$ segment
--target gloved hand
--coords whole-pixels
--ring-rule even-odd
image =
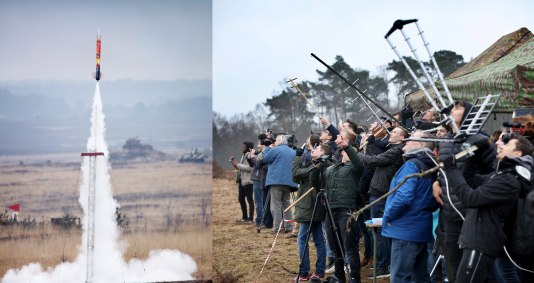
[[[409,119],[411,119],[414,114],[413,110],[409,107],[411,106],[406,105],[401,111],[401,118],[403,121]]]
[[[443,168],[446,169],[455,169],[456,167],[456,160],[454,156],[452,155],[444,155],[439,157],[441,158],[440,160],[442,164],[443,162]]]
[[[375,141],[375,137],[372,135],[371,135],[367,137],[367,141],[368,145],[370,145],[374,143]]]
[[[488,174],[494,171],[494,163],[496,155],[496,150],[494,145],[488,143],[483,141],[484,137],[480,138],[481,141],[476,141],[478,145],[476,146],[480,148],[476,150],[473,157],[468,159],[468,161],[476,166],[477,170],[482,174]]]
[[[489,148],[490,144],[489,143],[488,138],[482,135],[478,134],[478,135],[469,136],[466,140],[465,143],[469,143],[471,145],[476,145],[478,148],[476,152],[479,153],[481,153]]]
[[[494,162],[497,154],[496,151],[495,146],[491,145],[486,150],[479,152],[480,153],[475,152],[475,157],[479,159],[478,160],[479,168],[482,174],[489,174],[489,173],[494,171]]]
[[[300,148],[295,149],[296,152],[296,156],[302,156],[304,152],[304,149]]]
[[[451,115],[450,114],[450,113],[453,107],[454,107],[454,103],[441,110],[441,114]]]

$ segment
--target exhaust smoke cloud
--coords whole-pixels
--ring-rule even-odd
[[[105,138],[105,127],[99,83],[97,82],[94,95],[92,110],[90,136],[87,143],[87,152],[103,152],[105,156],[97,156],[95,167],[96,176],[95,203],[94,265],[93,282],[100,283],[133,282],[191,280],[196,268],[196,264],[190,256],[175,250],[155,250],[151,251],[148,258],[144,260],[134,258],[127,262],[123,259],[123,254],[127,247],[127,243],[120,241],[120,230],[115,221],[115,210],[118,206],[112,195],[110,177],[106,160],[109,155],[108,147]],[[81,165],[83,179],[80,185],[80,196],[79,201],[85,213],[82,222],[83,230],[82,242],[77,256],[73,262],[66,262],[44,270],[40,263],[30,263],[17,270],[13,269],[8,271],[2,279],[1,283],[18,283],[22,282],[43,283],[63,283],[86,282],[87,264],[87,237],[89,178],[89,158],[84,158]]]

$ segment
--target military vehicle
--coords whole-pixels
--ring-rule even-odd
[[[181,156],[178,161],[181,163],[201,163],[205,162],[206,156],[199,152],[197,148],[194,148],[192,151]]]

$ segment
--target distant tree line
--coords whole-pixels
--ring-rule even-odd
[[[233,156],[238,157],[241,153],[241,144],[245,141],[257,142],[257,136],[271,128],[275,133],[282,132],[296,135],[299,144],[303,144],[310,131],[318,132],[322,128],[313,120],[316,115],[301,94],[288,83],[286,88],[256,105],[255,109],[247,113],[236,114],[231,117],[226,117],[215,112],[213,114],[213,137],[214,161],[224,167],[229,168],[228,157]],[[404,96],[418,90],[418,87],[401,61],[394,60],[386,65],[380,67],[377,75],[371,75],[369,71],[351,67],[339,54],[331,66],[339,73],[352,82],[356,81],[355,85],[374,101],[389,111],[400,109],[404,103]],[[331,71],[327,69],[325,71],[317,70],[319,77],[317,81],[304,81],[298,82],[300,90],[305,93],[307,98],[321,114],[328,118],[335,126],[339,120],[350,119],[365,125],[372,114],[368,109],[363,109],[366,105],[351,88],[344,92],[348,85],[344,82]],[[465,64],[463,56],[447,50],[441,50],[433,54],[445,77]],[[423,72],[416,60],[410,57],[403,57],[419,77],[423,77]],[[398,101],[397,105],[392,106],[388,96],[390,84],[394,86]],[[431,60],[423,62],[427,70],[431,71]],[[437,80],[437,74],[430,72],[433,80]],[[429,83],[423,80],[424,85]]]

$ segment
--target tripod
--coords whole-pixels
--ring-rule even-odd
[[[340,257],[344,264],[345,277],[347,277],[348,266],[345,260],[345,255],[344,250],[341,239],[340,231],[334,220],[333,213],[332,213],[328,199],[326,196],[326,188],[321,184],[321,188],[317,194],[314,204],[310,220],[310,224],[306,233],[306,237],[304,249],[301,256],[299,265],[299,269],[296,282],[298,283],[300,278],[299,279],[303,266],[304,258],[309,250],[309,241],[311,234],[318,205],[324,205],[326,209],[326,215],[328,218],[330,225],[330,231],[333,236],[335,252],[336,252],[336,257]],[[294,205],[313,190],[316,190],[313,187],[307,192],[292,205]],[[321,166],[320,177],[321,183],[323,183],[323,172],[324,168]]]
[[[260,222],[260,226],[256,228],[258,234],[259,233],[260,233],[262,228],[264,224],[265,219],[267,212],[267,207],[269,206],[270,198],[270,192],[269,190],[266,194],[264,201],[263,208],[263,213],[262,218]]]

